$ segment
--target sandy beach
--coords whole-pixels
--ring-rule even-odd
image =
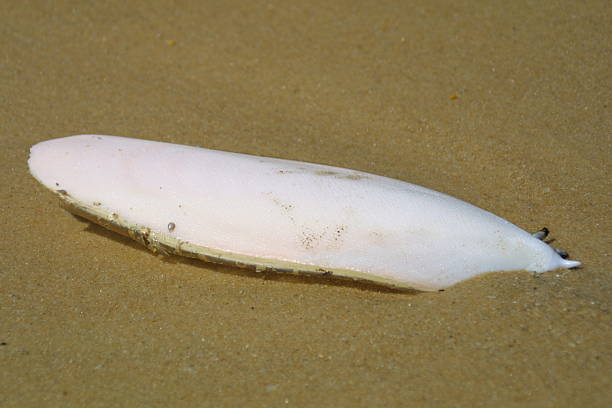
[[[610,7],[609,2],[449,1],[178,1],[86,2],[62,0],[0,3],[0,194],[3,231],[0,240],[0,407],[409,407],[608,407],[612,402],[611,227]],[[28,173],[29,147],[43,140],[83,133],[118,135],[345,167],[400,179],[450,194],[492,212],[531,232],[548,226],[555,246],[567,250],[583,267],[535,275],[524,271],[487,274],[435,293],[401,293],[373,285],[250,271],[175,257],[158,257],[137,243],[74,216],[59,207],[58,200]]]

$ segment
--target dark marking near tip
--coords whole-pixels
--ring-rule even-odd
[[[170,232],[172,232],[175,228],[176,226],[174,222],[169,222],[171,223],[168,223],[167,227]]]
[[[68,192],[66,190],[60,189],[61,190],[56,190],[59,194],[63,195],[68,196]]]
[[[545,241],[545,239],[549,236],[550,232],[548,228],[544,227],[542,229],[532,235],[533,237],[545,242],[546,243],[550,245],[551,243],[555,241],[555,239],[550,239]],[[569,258],[569,253],[566,251],[562,249],[556,248],[551,246],[551,247],[561,258],[565,259]]]
[[[569,257],[569,253],[566,251],[562,249],[554,248],[553,246],[553,249],[561,258],[566,259]]]
[[[547,227],[543,227],[542,229],[537,232],[531,235],[534,237],[540,240],[544,240],[549,234],[550,232]]]

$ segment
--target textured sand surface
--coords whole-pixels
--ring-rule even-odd
[[[308,1],[187,1],[129,2],[0,2],[0,202],[0,407],[130,406],[451,407],[606,407],[612,404],[610,223],[611,95],[610,7],[607,1],[463,1]],[[548,226],[557,245],[585,264],[581,269],[534,275],[524,272],[485,275],[439,293],[404,294],[364,285],[256,273],[176,258],[161,259],[129,240],[72,216],[58,207],[56,198],[28,175],[28,147],[42,140],[81,133],[114,134],[348,167],[405,180],[451,194],[495,213],[530,231]]]

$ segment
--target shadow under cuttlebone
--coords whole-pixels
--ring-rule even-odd
[[[250,279],[262,279],[271,281],[290,282],[298,284],[338,286],[382,293],[415,295],[424,292],[414,289],[389,287],[365,281],[361,281],[335,276],[296,274],[270,270],[258,272],[254,267],[241,268],[237,266],[207,262],[198,259],[171,254],[167,255],[154,254],[144,246],[128,237],[107,229],[78,215],[72,214],[79,222],[86,224],[84,231],[97,235],[148,253],[159,258],[162,262],[174,264],[182,264],[235,276],[244,277]]]

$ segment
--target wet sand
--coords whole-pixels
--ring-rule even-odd
[[[428,406],[605,407],[612,403],[610,230],[610,10],[608,2],[491,2],[413,1],[399,6],[393,2],[202,2],[93,2],[67,1],[0,4],[0,143],[0,194],[3,229],[0,252],[0,407],[94,406],[282,406],[305,407]],[[57,199],[27,173],[28,148],[39,141],[80,133],[120,135],[348,167],[405,180],[451,194],[493,212],[532,232],[547,225],[557,245],[585,264],[581,269],[535,275],[525,272],[488,274],[438,293],[401,294],[373,286],[251,272],[183,259],[157,257],[129,240],[77,218],[59,208]]]

